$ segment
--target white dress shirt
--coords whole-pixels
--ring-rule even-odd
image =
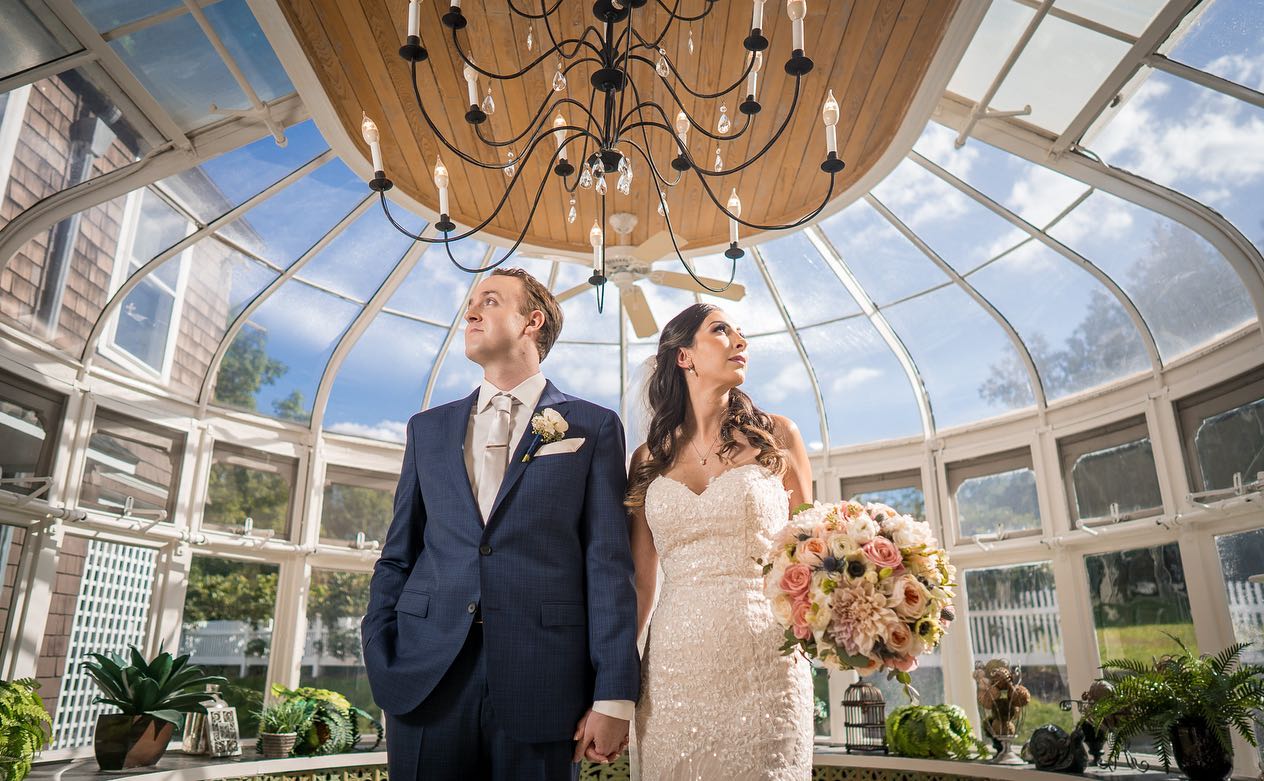
[[[530,428],[530,423],[546,385],[546,380],[542,373],[536,373],[511,390],[500,389],[485,378],[482,382],[476,402],[472,410],[465,437],[464,460],[473,493],[478,497],[478,468],[479,458],[486,443],[494,412],[491,405],[492,397],[499,393],[506,393],[515,399],[511,411],[508,444],[509,460],[513,458],[522,437]],[[609,716],[630,721],[634,713],[634,703],[629,700],[604,700],[594,702],[592,710]]]

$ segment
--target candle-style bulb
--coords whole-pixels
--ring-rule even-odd
[[[449,176],[448,171],[442,162],[441,158],[437,157],[434,172],[434,182],[437,188],[446,189],[449,184]]]
[[[371,145],[379,142],[380,138],[379,130],[375,122],[367,116],[367,113],[363,113],[361,129],[363,138],[366,143]]]
[[[408,11],[408,23],[407,28],[409,37],[419,37],[420,0],[410,0]]]
[[[471,107],[477,107],[479,103],[477,81],[477,72],[472,65],[467,62],[463,69],[463,75],[467,84],[467,92],[468,102]]]
[[[563,115],[559,112],[555,117],[552,123],[554,129],[553,134],[556,145],[560,149],[565,140],[565,131],[559,128],[564,128],[567,123]]]
[[[787,14],[792,22],[800,22],[805,18],[807,10],[807,4],[806,0],[787,0]]]
[[[727,209],[733,217],[741,217],[741,202],[735,188],[732,191],[727,203]]]
[[[690,127],[690,123],[688,117],[682,109],[677,115],[675,122],[675,127],[676,133],[682,144],[686,142],[686,138]]]
[[[599,221],[595,220],[589,234],[590,245],[595,249],[600,248],[603,238],[603,231],[600,225]]]
[[[833,127],[837,124],[840,114],[840,109],[831,89],[823,106],[822,112],[822,116],[824,123],[827,127]]]

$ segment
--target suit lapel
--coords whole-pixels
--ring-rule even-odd
[[[496,517],[497,512],[507,495],[528,468],[530,462],[524,462],[523,458],[534,437],[529,426],[523,433],[515,450],[506,468],[506,472],[488,518],[487,527],[491,526]],[[546,381],[546,385],[532,416],[549,407],[558,407],[566,403],[569,399],[555,387],[551,381]]]
[[[482,521],[465,463],[465,442],[471,414],[480,392],[476,389],[470,396],[460,402],[449,407],[447,418],[444,423],[445,441],[460,443],[458,448],[445,447],[441,450],[447,454],[447,463],[452,482],[463,496],[471,514],[481,526]]]

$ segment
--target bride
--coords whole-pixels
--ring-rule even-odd
[[[640,766],[643,779],[757,779],[761,781],[801,781],[810,777],[813,739],[813,698],[808,661],[779,654],[784,636],[763,593],[759,558],[765,556],[772,537],[788,521],[790,508],[811,500],[811,472],[801,435],[790,419],[762,412],[739,387],[747,376],[747,342],[721,309],[701,302],[684,309],[663,328],[648,385],[649,423],[647,440],[633,454],[628,491],[638,604],[638,631],[650,620],[660,559],[665,577],[642,661],[642,690],[635,714]]]

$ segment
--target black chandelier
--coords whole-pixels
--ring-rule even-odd
[[[661,45],[674,23],[694,23],[711,14],[720,0],[703,0],[705,7],[695,15],[679,14],[681,0],[654,0],[668,16],[660,31],[648,37],[633,24],[650,0],[594,0],[592,10],[595,21],[576,37],[557,40],[552,24],[564,0],[540,0],[539,12],[519,10],[514,0],[507,0],[510,11],[528,22],[526,50],[535,48],[535,24],[541,24],[551,45],[518,71],[498,74],[477,65],[457,34],[468,25],[459,0],[454,0],[440,21],[451,31],[452,47],[463,62],[468,102],[464,117],[482,143],[498,157],[504,148],[506,160],[486,161],[455,146],[436,126],[423,102],[418,85],[418,65],[430,56],[420,40],[420,0],[409,0],[407,40],[398,53],[410,64],[412,88],[422,119],[444,147],[462,161],[479,168],[503,171],[510,181],[491,214],[479,224],[460,234],[448,215],[449,175],[440,155],[435,164],[434,181],[438,189],[440,219],[434,226],[443,236],[430,238],[407,230],[391,214],[386,193],[394,184],[386,177],[376,124],[365,114],[361,131],[371,150],[374,175],[368,186],[378,193],[385,216],[398,231],[416,241],[444,244],[451,263],[467,273],[484,273],[507,261],[522,244],[550,177],[541,174],[530,211],[515,242],[502,257],[481,267],[467,267],[453,256],[450,245],[485,228],[503,209],[531,159],[551,135],[550,171],[561,180],[569,199],[568,222],[576,220],[576,196],[580,190],[592,191],[600,216],[588,234],[594,252],[590,283],[597,288],[598,312],[602,311],[606,281],[606,210],[607,176],[617,175],[616,189],[630,194],[634,171],[630,155],[636,154],[648,169],[674,253],[698,286],[716,294],[733,285],[737,260],[746,254],[738,242],[738,224],[757,231],[782,230],[801,226],[818,215],[833,195],[836,175],[845,168],[837,152],[838,105],[831,90],[822,108],[827,154],[819,168],[829,176],[829,186],[820,204],[796,221],[784,224],[760,224],[743,218],[736,187],[723,205],[708,180],[739,173],[765,156],[785,132],[800,103],[802,79],[814,66],[803,50],[807,0],[786,0],[786,11],[792,23],[793,48],[783,70],[794,78],[793,102],[783,121],[766,143],[748,159],[726,169],[719,145],[711,168],[699,163],[687,148],[690,130],[718,144],[743,138],[762,108],[757,96],[758,78],[769,42],[762,32],[765,0],[753,0],[751,33],[742,42],[747,55],[741,75],[725,89],[705,93],[686,83]],[[710,201],[729,219],[729,245],[724,254],[731,262],[729,281],[717,289],[707,285],[682,258],[664,193],[689,174],[695,175]],[[487,138],[482,127],[495,108],[489,85],[486,98],[479,100],[478,75],[502,82],[521,77],[549,61],[557,62],[551,85],[527,127],[506,139]],[[686,93],[702,100],[722,99],[744,86],[744,99],[737,107],[744,118],[738,130],[722,104],[714,133],[687,111],[672,80]],[[676,150],[666,175],[650,154],[650,133],[666,133]],[[660,80],[677,108],[675,117],[637,85],[637,74]],[[587,105],[564,94],[574,70],[587,66],[590,91]],[[575,145],[583,144],[577,167],[571,162]],[[690,54],[694,48],[691,29],[687,40]],[[567,112],[582,119],[569,121]]]

